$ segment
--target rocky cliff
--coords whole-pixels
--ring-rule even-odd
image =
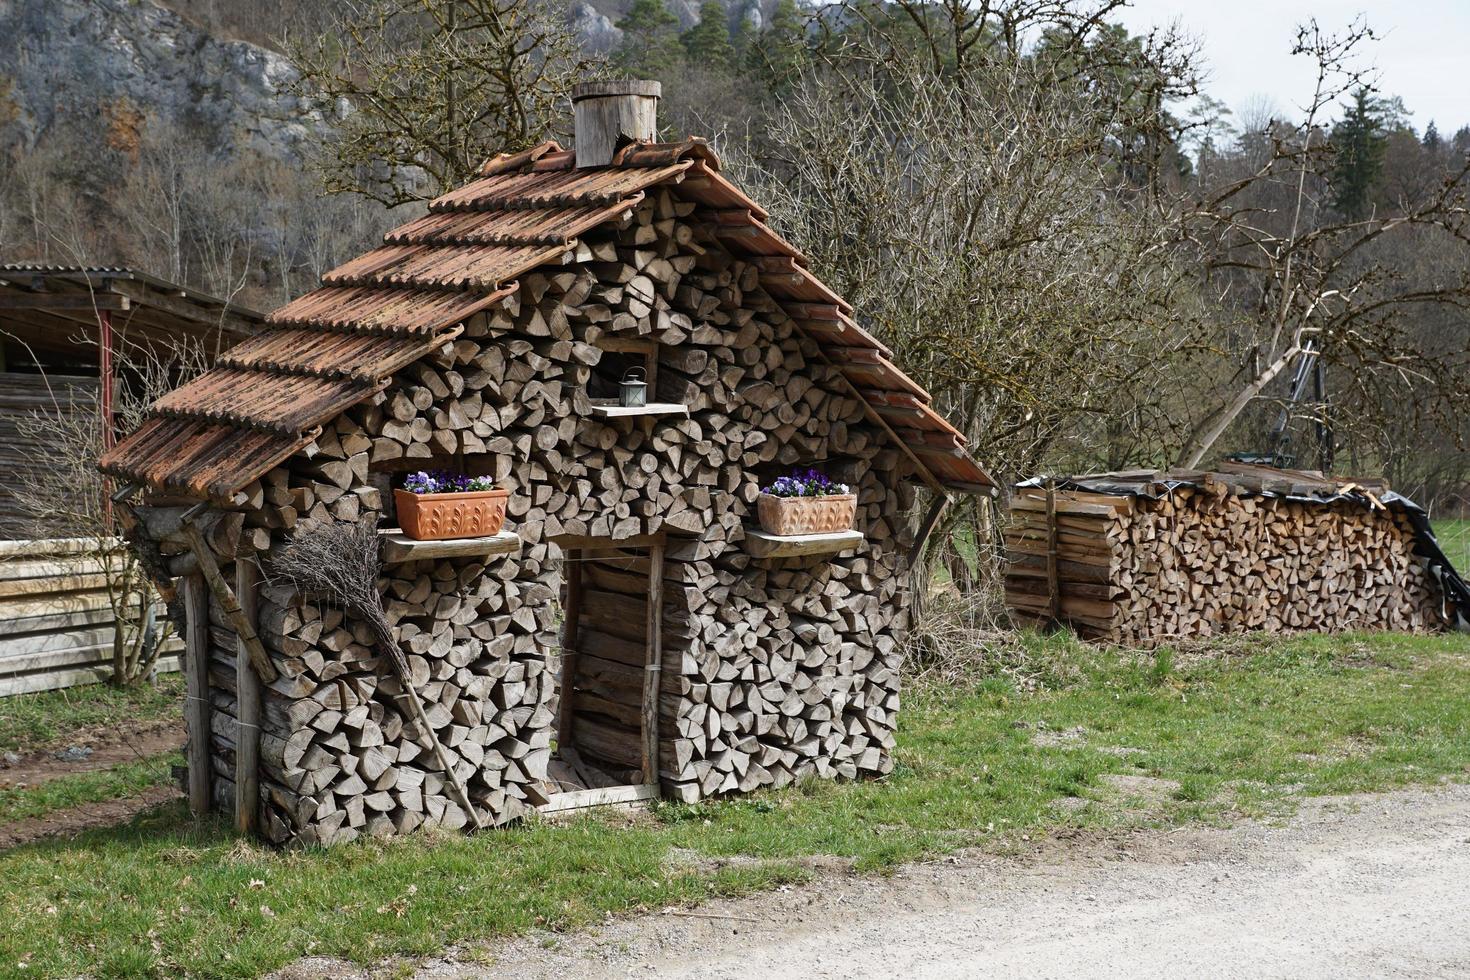
[[[284,55],[260,45],[217,37],[158,0],[0,0],[0,144],[33,146],[63,120],[94,128],[115,148],[124,149],[148,127],[176,128],[193,144],[219,154],[247,146],[270,157],[295,161],[304,140],[323,123],[288,93],[293,70]],[[606,54],[618,46],[622,33],[615,25],[632,0],[576,0],[569,9],[573,24],[589,51]],[[776,0],[727,0],[731,30],[762,27]],[[684,30],[698,22],[699,0],[666,0]]]
[[[0,119],[8,141],[32,144],[70,113],[74,120],[94,120],[123,142],[149,124],[179,127],[219,152],[246,145],[276,158],[295,159],[300,142],[319,124],[285,89],[294,72],[282,55],[246,42],[217,39],[153,0],[0,0]]]
[[[629,0],[578,0],[570,7],[570,17],[586,48],[596,53],[607,53],[617,47],[623,33],[615,25],[629,5]],[[759,31],[774,7],[774,0],[726,0],[732,33],[744,25],[747,30]],[[700,0],[666,0],[667,7],[679,18],[679,30],[683,31],[698,24]]]

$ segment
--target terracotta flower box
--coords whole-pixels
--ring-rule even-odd
[[[855,518],[856,495],[851,493],[819,496],[805,496],[785,497],[762,493],[757,498],[757,513],[762,530],[770,534],[786,536],[840,532],[851,529]]]
[[[408,537],[418,540],[441,540],[459,538],[493,536],[500,532],[504,523],[509,490],[500,488],[488,490],[453,493],[418,494],[401,488],[394,490],[394,499],[400,527]]]

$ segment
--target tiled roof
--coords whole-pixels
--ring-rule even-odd
[[[666,183],[682,198],[707,208],[723,243],[758,266],[761,284],[844,375],[873,412],[942,484],[963,490],[992,487],[993,482],[964,450],[965,438],[933,410],[928,394],[891,362],[891,352],[853,321],[851,308],[812,274],[803,255],[764,224],[767,213],[719,174],[719,161],[702,141],[638,145],[623,149],[610,167],[576,169],[573,154],[552,143],[490,160],[475,180],[430,202],[428,213],[388,233],[383,244],[326,274],[322,285],[271,314],[267,331],[227,352],[213,369],[155,403],[148,422],[102,457],[101,468],[115,477],[194,495],[226,499],[314,439],[320,426],[385,386],[393,373],[457,335],[461,320],[510,296],[520,276],[563,257],[576,238],[637,206],[648,189]]]

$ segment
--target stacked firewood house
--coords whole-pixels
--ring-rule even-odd
[[[122,518],[186,634],[188,794],[195,809],[230,812],[240,827],[278,843],[323,843],[419,829],[495,826],[529,812],[659,796],[689,801],[817,777],[863,778],[890,772],[900,698],[899,663],[911,616],[907,573],[915,546],[946,497],[994,491],[957,432],[793,247],[766,225],[766,213],[724,176],[704,142],[654,143],[657,83],[603,82],[578,87],[575,151],[551,143],[489,160],[479,176],[323,279],[322,286],[273,313],[264,331],[228,351],[211,370],[161,399],[141,427],[103,457]],[[397,648],[390,656],[367,623],[280,573],[277,558],[306,529],[374,521],[382,542],[378,587]],[[401,532],[394,494],[408,474],[441,470],[507,490],[505,525],[491,535],[420,541]],[[850,528],[786,536],[759,529],[759,491],[781,476],[814,469],[857,496]]]

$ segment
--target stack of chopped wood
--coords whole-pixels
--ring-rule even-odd
[[[279,677],[263,686],[259,716],[262,831],[273,840],[323,843],[432,825],[460,827],[471,821],[458,805],[364,625],[270,580],[271,556],[303,522],[393,517],[389,484],[395,472],[437,466],[490,475],[510,491],[507,527],[521,537],[519,553],[487,561],[445,560],[386,567],[383,592],[433,727],[484,824],[511,820],[536,800],[556,733],[557,597],[563,594],[563,546],[603,559],[583,563],[577,666],[569,681],[570,738],[562,741],[613,778],[628,779],[640,765],[639,718],[645,663],[649,539],[664,536],[659,772],[665,793],[685,799],[790,782],[807,774],[855,776],[888,772],[898,700],[899,648],[909,623],[903,559],[911,542],[909,463],[866,419],[864,409],[792,318],[761,287],[761,268],[728,252],[714,217],[662,190],[650,194],[621,227],[591,234],[572,247],[561,270],[526,275],[505,300],[470,319],[432,355],[400,370],[381,394],[344,412],[309,446],[247,489],[237,510],[212,509],[199,521],[229,582],[246,566],[262,568],[257,627]],[[740,547],[762,481],[795,463],[821,466],[857,491],[863,544],[847,555],[755,560]],[[238,642],[222,609],[211,609],[210,706],[216,806],[228,807],[235,791],[234,739],[240,717]],[[586,389],[595,366],[629,340],[654,341],[658,370],[648,401],[683,404],[689,413],[624,419],[598,414]],[[173,529],[178,503],[154,498],[139,507],[177,576],[197,573],[196,560]]]
[[[1184,471],[1107,474],[1062,480],[1050,494],[1041,480],[1020,486],[1012,499],[1005,598],[1014,619],[1027,623],[1066,622],[1086,637],[1128,643],[1252,630],[1421,630],[1443,626],[1438,590],[1416,548],[1416,531],[1400,498],[1383,503],[1387,488],[1379,481],[1332,481],[1316,473],[1234,465],[1221,472]]]

